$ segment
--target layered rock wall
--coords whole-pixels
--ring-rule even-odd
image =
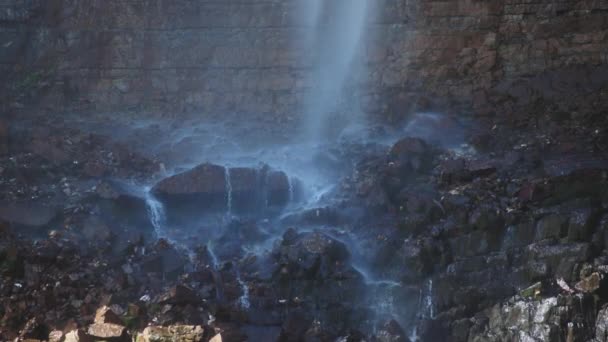
[[[0,0],[0,64],[7,81],[2,86],[4,110],[25,101],[29,92],[43,90],[45,104],[54,108],[66,106],[98,110],[137,109],[169,111],[173,113],[192,111],[223,115],[228,112],[250,115],[270,114],[273,119],[290,119],[302,110],[314,51],[307,51],[298,39],[307,28],[298,23],[299,2],[292,0],[253,0],[249,1],[123,0],[90,1],[62,0]],[[542,0],[477,1],[473,0],[433,1],[382,0],[375,2],[377,12],[368,24],[369,44],[365,50],[366,75],[353,75],[351,83],[366,112],[390,119],[399,119],[412,110],[438,110],[480,114],[507,113],[515,105],[532,103],[541,98],[557,102],[563,93],[599,90],[608,65],[608,3],[597,0],[572,1]],[[557,82],[552,74],[566,72]]]

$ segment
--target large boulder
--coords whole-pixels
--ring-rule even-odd
[[[189,170],[164,179],[153,187],[152,192],[167,206],[169,218],[186,218],[206,212],[255,213],[274,208],[281,208],[288,204],[294,197],[294,187],[289,177],[282,171],[272,170],[267,165],[260,168],[242,167],[227,168],[223,166],[206,163]]]
[[[221,166],[206,163],[189,170],[164,179],[157,184],[154,188],[154,192],[160,195],[178,195],[201,194],[223,194],[226,188],[225,181],[225,168]]]

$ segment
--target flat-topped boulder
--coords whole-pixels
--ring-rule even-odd
[[[191,214],[198,214],[202,212],[214,212],[247,213],[263,212],[268,209],[277,208],[282,208],[294,199],[294,184],[285,172],[271,169],[267,164],[259,168],[251,167],[227,167],[209,163],[205,163],[188,170],[163,179],[153,187],[152,192],[167,208],[167,215],[187,217]]]
[[[226,190],[226,171],[225,167],[213,164],[205,163],[187,171],[171,176],[160,181],[153,189],[153,193],[160,196],[178,196],[202,194],[216,194],[223,195]]]

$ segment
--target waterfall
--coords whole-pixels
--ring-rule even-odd
[[[294,198],[294,191],[293,182],[290,176],[287,177],[288,185],[288,200],[287,204],[291,204],[293,202]]]
[[[154,229],[157,239],[164,239],[187,256],[191,264],[192,265],[196,265],[196,253],[189,247],[177,242],[176,240],[168,236],[164,230],[164,227],[166,223],[166,216],[164,206],[149,190],[145,190],[145,201],[150,221]]]
[[[154,229],[156,235],[158,239],[166,237],[163,231],[163,227],[165,220],[165,213],[163,205],[150,191],[145,191],[145,201],[150,219],[150,221]]]
[[[421,316],[424,318],[435,319],[434,305],[433,300],[433,280],[429,279],[426,284],[425,288],[421,289]]]
[[[334,0],[330,1],[310,0],[299,0],[304,3],[305,25],[312,25],[306,29],[313,31],[304,38],[306,51],[313,51],[312,61],[307,61],[314,66],[310,76],[310,91],[305,104],[304,117],[306,138],[315,143],[324,139],[328,133],[328,128],[335,127],[337,123],[339,129],[358,121],[357,115],[360,108],[344,107],[346,103],[354,103],[355,97],[353,93],[346,94],[347,86],[354,81],[350,79],[359,72],[362,74],[364,64],[356,59],[360,54],[367,19],[371,11],[371,4],[376,0]],[[335,122],[335,112],[349,112],[345,122]]]
[[[230,173],[230,169],[227,167],[225,167],[225,178],[226,196],[227,216],[227,217],[231,217],[232,211],[232,187]]]

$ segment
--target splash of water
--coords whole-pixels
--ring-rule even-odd
[[[232,187],[231,180],[230,171],[229,167],[225,167],[225,178],[226,196],[227,216],[227,217],[231,217],[232,211]]]

